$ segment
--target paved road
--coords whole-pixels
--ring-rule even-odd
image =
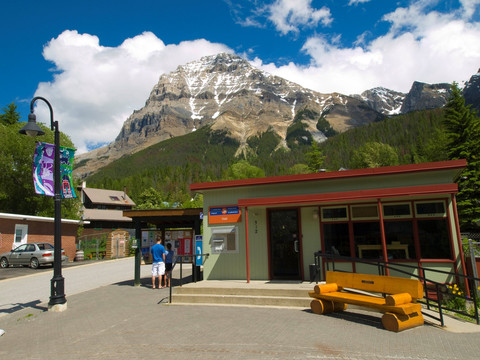
[[[33,269],[27,266],[11,266],[7,268],[0,268],[0,281],[3,280],[28,275],[38,274],[44,272],[52,272],[53,268],[50,266],[41,266],[37,269]],[[83,262],[73,262],[63,263],[62,265],[64,268],[69,267],[82,265],[89,264],[93,263],[93,261],[87,261]]]
[[[134,279],[134,257],[121,259],[89,263],[79,266],[67,266],[62,268],[62,274],[65,279],[65,293],[67,297],[67,308],[68,306],[68,297],[83,292],[111,284]],[[50,283],[53,273],[53,268],[38,271],[26,268],[24,269],[10,269],[1,269],[1,271],[21,270],[26,272],[28,275],[17,277],[12,277],[6,280],[0,281],[0,316],[16,311],[22,308],[49,301],[50,293]],[[141,276],[149,278],[150,270],[150,266],[141,266]]]
[[[64,269],[68,309],[60,313],[46,311],[51,273],[46,272],[14,279],[0,281],[0,319],[0,328],[6,331],[0,338],[0,359],[43,359],[47,357],[56,360],[112,359],[117,360],[152,359],[349,359],[468,360],[479,359],[480,343],[478,333],[454,333],[429,325],[414,328],[398,333],[389,332],[382,328],[377,316],[367,312],[355,311],[321,316],[312,314],[309,310],[219,306],[196,306],[167,304],[168,289],[150,289],[150,266],[142,266],[142,287],[133,287],[133,259],[129,258]]]

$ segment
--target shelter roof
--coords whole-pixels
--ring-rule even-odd
[[[160,209],[138,210],[124,210],[122,215],[131,218],[135,221],[153,224],[157,226],[179,227],[191,227],[202,218],[203,212],[203,208],[192,208],[188,209]]]

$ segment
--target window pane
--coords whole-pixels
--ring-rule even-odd
[[[375,205],[351,206],[352,213],[352,217],[353,219],[357,218],[378,218],[378,207],[375,203]]]
[[[322,208],[322,215],[323,219],[346,219],[347,217],[347,208],[345,207],[340,207],[336,208]]]
[[[418,230],[421,253],[421,257],[427,259],[452,259],[449,240],[448,227],[446,219],[441,219],[437,220],[418,220]]]
[[[381,239],[380,232],[380,227],[378,222],[366,222],[362,223],[353,223],[354,233],[354,237],[356,253],[357,257],[364,258],[377,259],[382,257]]]
[[[390,205],[383,205],[383,208],[384,216],[406,216],[410,215],[410,205],[408,204],[394,204]]]
[[[445,212],[445,208],[443,200],[438,202],[424,203],[417,203],[415,204],[417,213],[418,215],[437,214],[442,214],[442,216]]]
[[[391,221],[384,224],[387,247],[387,255],[389,259],[415,259],[416,257],[413,233],[413,222],[409,220],[407,221]]]
[[[335,254],[345,256],[350,256],[350,244],[349,237],[348,224],[344,223],[329,223],[323,225],[323,229],[325,242],[325,253]]]

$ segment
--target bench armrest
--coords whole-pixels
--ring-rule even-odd
[[[398,293],[400,294],[388,295],[385,299],[385,303],[390,306],[394,306],[411,303],[412,301],[412,296],[408,293]]]
[[[335,283],[327,283],[329,284],[315,285],[314,289],[315,293],[319,294],[323,294],[331,292],[335,292],[339,290],[339,288],[337,284]]]

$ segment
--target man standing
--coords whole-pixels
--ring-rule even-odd
[[[151,247],[152,261],[152,286],[154,290],[156,288],[155,277],[158,277],[159,281],[158,288],[165,287],[166,283],[162,286],[162,279],[165,273],[165,249],[162,244],[162,240],[160,236],[157,236],[157,241],[155,245]]]

